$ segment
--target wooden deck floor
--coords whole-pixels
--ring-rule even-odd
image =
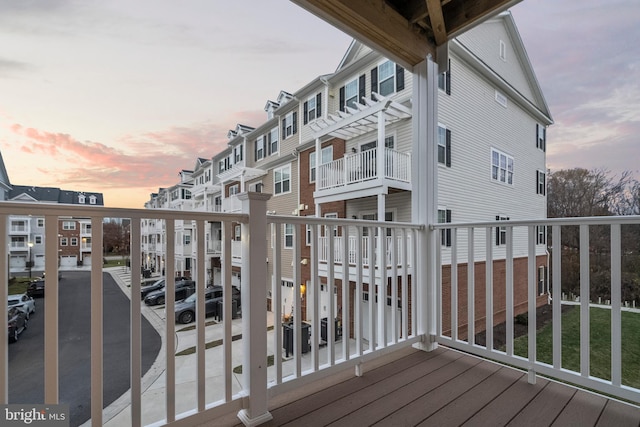
[[[295,393],[295,400],[283,397],[272,403],[271,412],[274,419],[265,426],[455,426],[568,426],[640,426],[640,408],[609,399],[539,377],[535,385],[528,384],[525,373],[452,350],[441,348],[430,353],[409,349],[398,359],[367,371],[362,377],[350,376],[333,383],[329,387],[315,390],[309,394],[301,390]]]

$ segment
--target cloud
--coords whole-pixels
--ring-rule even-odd
[[[192,169],[197,157],[209,158],[226,147],[226,132],[210,122],[192,127],[174,127],[166,130],[149,132],[138,135],[130,135],[120,138],[114,145],[126,148],[115,148],[99,142],[81,141],[68,134],[44,131],[15,124],[11,126],[11,131],[22,139],[20,151],[34,157],[33,164],[38,164],[38,170],[49,177],[49,181],[66,183],[70,186],[82,187],[90,185],[96,188],[118,188],[171,186],[178,181],[177,174],[181,169]]]

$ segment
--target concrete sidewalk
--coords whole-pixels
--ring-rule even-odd
[[[162,347],[153,365],[142,379],[142,425],[163,421],[166,413],[166,336],[165,312],[164,306],[150,307],[142,303],[142,315],[153,325],[162,338]],[[175,383],[176,410],[177,414],[197,408],[197,357],[194,353],[175,357],[176,385]],[[205,350],[206,389],[206,402],[224,400],[223,346],[217,346]],[[130,390],[104,409],[103,418],[104,426],[117,427],[131,424],[131,407]],[[176,354],[184,350],[195,349],[197,338],[194,324],[187,325],[175,324],[176,347],[171,354]],[[131,272],[123,267],[104,268],[104,271],[110,273],[126,295],[130,296]],[[223,338],[223,324],[214,322],[213,318],[206,318],[205,343],[210,343]],[[232,342],[232,367],[242,365],[242,340],[237,340]],[[242,374],[232,374],[233,395],[242,390],[241,381]],[[242,318],[232,320],[232,335],[242,334]],[[269,339],[269,354],[273,354],[272,343],[274,339]],[[273,325],[273,318],[268,318],[268,324]],[[141,300],[138,297],[132,299],[136,302]],[[91,420],[84,424],[90,426]]]

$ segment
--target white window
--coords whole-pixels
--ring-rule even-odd
[[[537,238],[536,240],[537,244],[546,244],[546,226],[536,226],[536,234]]]
[[[264,136],[260,136],[255,142],[255,148],[254,152],[255,162],[264,158],[265,152]]]
[[[507,97],[503,94],[499,92],[496,89],[495,94],[495,101],[502,106],[506,108],[507,108]]]
[[[546,194],[546,175],[544,171],[538,170],[537,169],[536,175],[537,179],[536,186],[536,190],[537,194],[544,195]]]
[[[183,244],[185,245],[189,245],[191,242],[191,235],[189,234],[184,234],[183,237]]]
[[[294,228],[292,224],[285,224],[284,231],[284,247],[287,248],[293,248],[293,235],[294,231],[293,230]]]
[[[538,269],[538,293],[539,295],[543,295],[545,291],[546,279],[547,274],[546,273],[546,267],[544,266],[539,266]]]
[[[77,246],[78,244],[78,239],[76,237],[72,237],[70,240],[70,245],[73,246]]]
[[[451,210],[443,208],[438,208],[438,223],[452,223],[451,214]],[[441,245],[447,247],[452,247],[452,235],[450,227],[449,229],[441,229]]]
[[[277,127],[272,129],[268,135],[269,141],[269,154],[271,155],[277,153],[279,149],[278,143],[279,139],[279,132]]]
[[[451,62],[449,59],[447,69],[438,75],[438,85],[439,89],[445,91],[447,95],[451,95]]]
[[[286,138],[296,133],[296,127],[295,120],[296,116],[295,112],[290,112],[292,113],[288,113],[285,117],[283,129],[283,134],[284,132],[283,138]]]
[[[240,192],[240,188],[239,184],[234,184],[229,187],[229,196],[232,196],[237,194]]]
[[[234,153],[234,164],[236,164],[242,161],[243,159],[243,146],[241,145],[234,147],[233,151]]]
[[[96,204],[97,199],[96,196],[92,195],[89,198],[90,204]]]
[[[321,149],[321,165],[329,163],[333,160],[333,146],[329,146]],[[309,171],[310,182],[315,182],[316,178],[316,155],[315,151],[310,153],[309,161],[310,173]]]
[[[34,238],[34,243],[37,245],[41,245],[43,242],[43,236],[41,235],[35,235]]]
[[[85,199],[86,199],[85,195],[81,194],[79,194],[78,197],[78,203],[81,204],[85,204]]]
[[[383,96],[386,96],[395,92],[395,65],[392,61],[387,61],[382,64],[378,66],[378,93]]]
[[[325,226],[324,236],[329,236],[329,228],[333,230],[333,236],[336,237],[338,236],[338,227],[336,226],[331,225],[329,226]],[[328,213],[324,215],[324,217],[329,219],[338,218],[338,214],[336,213]]]
[[[536,147],[544,152],[545,150],[546,152],[546,129],[543,125],[537,124],[536,125]]]
[[[317,95],[309,97],[303,106],[304,114],[303,118],[304,124],[306,124],[320,117],[321,116],[322,102],[322,93],[315,94]]]
[[[291,191],[290,185],[291,175],[291,165],[287,165],[282,167],[274,169],[274,193],[275,195],[287,193]]]
[[[60,239],[60,246],[67,246],[68,244],[68,239],[65,237],[64,237]]]
[[[438,162],[445,165],[449,167],[451,166],[451,131],[440,124],[438,127]]]
[[[359,86],[357,77],[345,85],[345,106],[350,107],[354,107],[358,100]]]
[[[236,225],[234,229],[234,240],[236,241],[240,241],[241,239],[241,225]]]
[[[502,226],[497,226],[496,228],[495,226],[496,234],[496,242],[495,240],[496,246],[506,245],[506,227]],[[497,215],[496,217],[496,221],[508,221],[509,219],[510,218],[502,215]]]
[[[37,221],[37,227],[42,228],[44,227],[45,222],[44,218],[38,218]]]
[[[511,185],[513,184],[514,165],[514,161],[512,157],[495,149],[491,149],[492,163],[492,179],[496,181]]]
[[[500,40],[499,43],[499,56],[501,60],[506,61],[506,43],[505,45],[504,41]]]
[[[74,230],[76,229],[76,225],[74,221],[63,221],[62,228],[64,230]]]

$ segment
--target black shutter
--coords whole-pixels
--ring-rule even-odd
[[[286,137],[286,114],[285,116],[282,120],[282,134],[281,138],[283,141]]]
[[[446,148],[445,146],[446,152],[446,156],[445,154],[446,160],[446,165],[447,167],[451,167],[451,130],[447,129],[446,130]]]
[[[451,60],[449,60],[448,63],[448,67],[446,73],[446,86],[445,90],[448,96],[449,95],[451,94]]]
[[[496,246],[499,246],[500,244],[500,226],[496,226]],[[500,221],[500,216],[496,216],[496,221]]]
[[[254,146],[254,161],[256,161],[258,160],[257,156],[258,146],[258,140],[256,140]]]
[[[270,132],[266,135],[265,139],[267,143],[265,149],[268,153],[268,155],[271,155],[271,132]]]
[[[297,132],[297,113],[295,110],[293,113],[293,126],[292,124],[293,129],[292,134],[296,134]]]
[[[546,151],[546,128],[543,128],[543,134],[542,149],[545,153]]]
[[[303,107],[303,124],[305,124],[305,126],[308,122],[308,102],[304,102]]]
[[[322,93],[318,93],[316,97],[316,118],[317,118],[321,117],[322,111]]]
[[[359,77],[359,97],[357,101],[357,103],[362,103],[363,98],[366,96],[366,90],[365,86],[366,82],[366,77],[364,74]]]
[[[378,68],[376,67],[371,70],[371,92],[374,92],[379,93],[378,86]]]
[[[405,85],[404,78],[404,69],[400,65],[396,64],[396,91],[398,92],[404,89]]]
[[[343,85],[339,90],[339,109],[340,111],[344,111],[345,101],[345,88]]]
[[[540,125],[536,123],[536,134],[535,132],[536,148],[537,148],[541,149],[540,132]]]

